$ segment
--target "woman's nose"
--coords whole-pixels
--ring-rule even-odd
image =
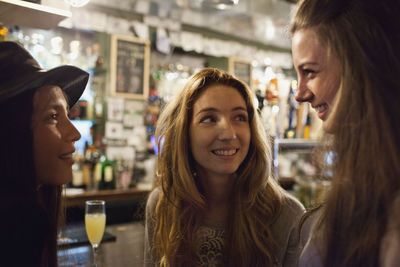
[[[220,140],[225,140],[236,139],[237,137],[235,128],[229,120],[222,120],[221,123],[220,129],[219,136],[218,136]]]
[[[74,142],[79,140],[81,138],[81,134],[80,133],[68,118],[67,122],[66,129],[65,128],[66,133],[65,135],[67,140],[70,141]]]
[[[296,101],[301,102],[311,102],[314,96],[314,95],[312,92],[307,86],[301,79],[299,79],[298,84],[297,92],[295,97]]]

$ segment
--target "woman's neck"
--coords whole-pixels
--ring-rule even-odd
[[[207,202],[207,208],[204,215],[206,220],[216,222],[225,222],[228,216],[229,207],[231,204],[231,198],[232,190],[235,178],[234,175],[220,176],[211,176],[209,175],[204,177],[200,177],[204,189],[205,195]]]

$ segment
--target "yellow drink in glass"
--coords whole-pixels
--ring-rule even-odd
[[[100,243],[104,233],[106,220],[106,215],[102,213],[95,213],[91,214],[86,214],[85,217],[85,223],[87,235],[90,242],[93,246],[97,247],[99,243]]]

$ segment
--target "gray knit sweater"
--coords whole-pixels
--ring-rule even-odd
[[[272,226],[272,231],[275,236],[280,249],[278,255],[276,255],[277,262],[273,266],[296,267],[301,250],[299,246],[298,229],[298,223],[304,212],[304,208],[300,202],[288,194],[285,194],[282,209],[278,218]],[[217,266],[221,266],[222,254],[225,236],[225,231],[223,225],[211,222],[205,222],[195,234],[197,241],[196,245],[197,253],[197,266],[206,266],[210,267]],[[150,195],[147,202],[146,209],[145,242],[145,261],[144,266],[154,266],[150,253],[152,246],[152,240],[154,225],[154,221],[150,218],[154,218],[155,208],[159,198],[160,189],[156,188]]]

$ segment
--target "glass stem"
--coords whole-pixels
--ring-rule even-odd
[[[97,263],[98,245],[99,244],[93,244],[92,249],[93,247],[92,251],[93,249],[93,266],[96,267],[98,266]]]

